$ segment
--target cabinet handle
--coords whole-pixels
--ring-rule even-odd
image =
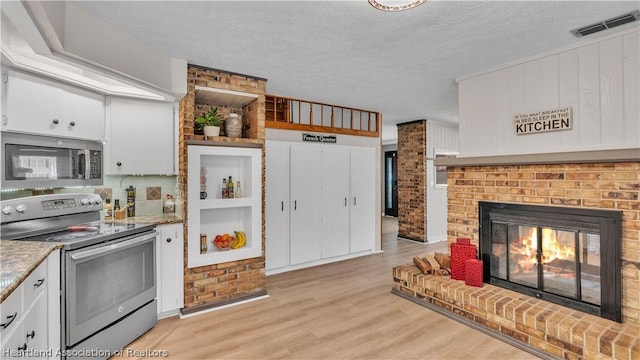
[[[353,201],[353,205],[356,206],[357,202],[356,198],[354,195]]]
[[[15,312],[13,313],[15,314],[6,316],[6,317],[8,321],[4,323],[0,324],[0,327],[1,325],[3,329],[5,329],[9,326],[10,326],[13,321],[17,318],[17,312]]]
[[[59,124],[59,120],[57,119],[53,119],[52,123],[56,125]]]
[[[281,201],[281,212],[285,211],[284,210],[284,203],[285,202]]]
[[[297,210],[297,200],[294,200],[294,210]]]
[[[71,121],[71,122],[68,124],[72,127],[76,125],[75,121]]]
[[[344,200],[344,205],[346,208],[347,204],[347,197],[345,197]]]
[[[121,162],[117,162],[116,164],[119,168],[122,164]]]
[[[168,243],[170,243],[172,240],[172,238],[167,238],[166,241]]]
[[[27,344],[25,343],[24,342],[23,346],[19,346],[18,349],[20,351],[28,350],[27,349]]]
[[[41,278],[43,279],[38,279],[34,284],[34,288],[37,288],[43,285],[45,281],[45,278]]]
[[[32,332],[26,334],[27,339],[31,338],[32,340],[35,336],[35,330],[30,331]]]

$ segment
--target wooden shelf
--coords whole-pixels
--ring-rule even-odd
[[[197,85],[195,87],[195,104],[217,105],[216,106],[222,105],[234,108],[241,108],[246,105],[257,99],[258,95],[231,90],[211,88]]]

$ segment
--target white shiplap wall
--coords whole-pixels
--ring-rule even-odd
[[[432,121],[427,121],[426,137],[427,157],[426,165],[427,173],[426,210],[426,218],[427,240],[430,243],[446,241],[447,237],[447,188],[441,186],[435,187],[435,169],[433,160],[436,152],[454,153],[458,151],[458,128],[457,124],[451,124]]]
[[[459,110],[460,157],[519,154],[590,150],[640,148],[640,38],[638,29],[633,29],[560,50],[507,66],[458,79],[459,85]],[[553,109],[569,105],[573,112],[573,127],[569,130],[521,135],[514,134],[513,115]]]

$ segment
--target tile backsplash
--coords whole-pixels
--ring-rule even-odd
[[[112,205],[115,199],[119,199],[121,207],[125,205],[127,200],[127,195],[125,189],[129,186],[133,186],[136,190],[136,203],[135,210],[136,216],[161,214],[163,209],[162,199],[169,193],[177,199],[177,193],[176,188],[177,180],[177,176],[105,176],[103,185],[94,187],[78,187],[58,189],[36,190],[21,190],[2,193],[2,200],[36,195],[68,193],[92,193],[99,194],[103,199],[111,197]]]

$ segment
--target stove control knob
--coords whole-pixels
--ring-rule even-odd
[[[2,211],[2,214],[6,215],[10,215],[13,211],[13,208],[10,206],[7,206],[3,207],[1,211]]]
[[[96,204],[96,202],[94,198],[89,198],[88,201],[89,205],[93,205],[95,202]]]
[[[16,206],[15,210],[19,213],[24,213],[27,209],[26,205],[22,204],[20,204]]]
[[[95,204],[99,205],[100,204],[102,203],[102,199],[98,197],[98,198],[95,199]]]
[[[82,198],[80,201],[81,205],[87,205],[89,204],[89,200],[86,198]]]

